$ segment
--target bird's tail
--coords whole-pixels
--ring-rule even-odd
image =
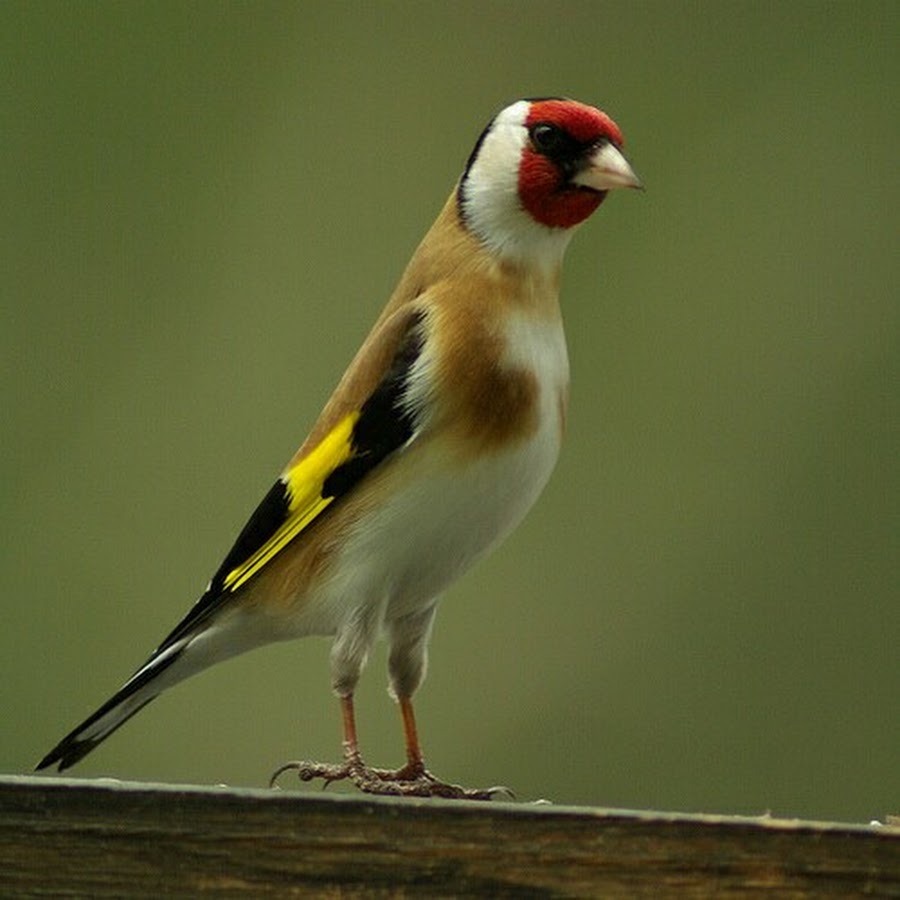
[[[182,677],[168,678],[162,676],[180,657],[187,643],[182,641],[169,648],[152,656],[122,687],[119,691],[76,728],[60,741],[36,766],[36,771],[57,765],[60,772],[79,761],[175,681],[180,681]]]

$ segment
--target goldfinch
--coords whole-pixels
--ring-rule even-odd
[[[200,599],[122,688],[47,754],[36,768],[72,766],[166,689],[217,662],[266,643],[314,635],[332,636],[331,683],[343,710],[344,758],[341,764],[294,762],[277,770],[296,769],[302,779],[349,779],[366,792],[485,799],[493,793],[443,783],[426,771],[411,702],[425,675],[428,645],[439,597],[452,582],[514,529],[540,494],[557,460],[566,420],[569,368],[558,296],[562,258],[574,230],[596,210],[611,189],[641,187],[622,151],[622,134],[608,114],[570,99],[546,98],[516,101],[497,114],[479,137],[455,188],[402,275],[400,282],[306,439],[248,521]],[[364,762],[357,743],[353,693],[376,639],[388,640],[390,692],[400,706],[408,761],[398,770],[373,769]]]

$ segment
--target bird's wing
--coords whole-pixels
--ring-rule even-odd
[[[412,439],[416,425],[416,411],[405,401],[408,378],[425,342],[424,316],[420,309],[406,307],[384,322],[363,346],[313,430],[310,437],[257,507],[200,599],[157,649],[156,656],[174,645],[224,605],[234,594],[326,513],[342,501],[372,470]]]

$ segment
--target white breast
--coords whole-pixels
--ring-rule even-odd
[[[535,431],[485,455],[461,460],[442,443],[441,434],[425,435],[379,475],[378,507],[362,518],[346,540],[321,603],[312,604],[327,619],[337,618],[349,607],[383,604],[383,617],[394,619],[429,603],[476,560],[485,554],[517,526],[545,486],[559,454],[564,399],[568,384],[568,361],[561,323],[523,315],[508,322],[506,363],[514,368],[531,370],[537,378],[539,411]]]

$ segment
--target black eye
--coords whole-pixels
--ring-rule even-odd
[[[563,130],[552,124],[542,123],[533,126],[530,130],[530,138],[536,150],[545,155],[552,157],[564,155],[569,151],[572,142],[570,138]]]

